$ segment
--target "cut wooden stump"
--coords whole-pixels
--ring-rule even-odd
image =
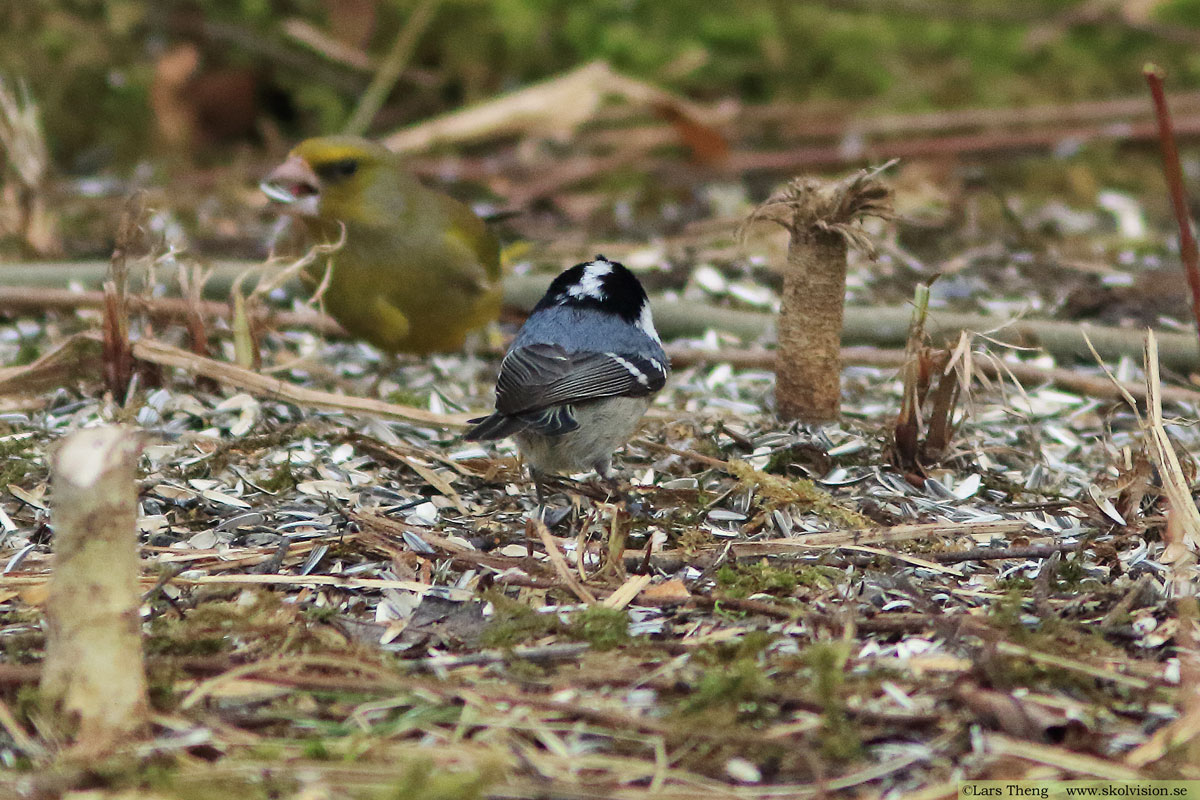
[[[75,733],[73,753],[83,757],[96,757],[111,752],[120,742],[143,727],[148,717],[146,682],[142,659],[135,467],[139,445],[132,432],[120,426],[82,430],[68,437],[53,457],[53,489],[54,563],[47,604],[47,650],[41,688],[46,698],[55,704]]]
[[[789,230],[790,240],[778,326],[778,353],[776,365],[776,412],[781,418],[817,422],[836,419],[840,412],[840,351],[844,310],[847,250],[851,244],[871,254],[874,248],[856,222],[867,216],[892,217],[891,190],[875,177],[879,171],[862,171],[836,182],[817,178],[798,178],[753,212],[747,222],[772,221]]]

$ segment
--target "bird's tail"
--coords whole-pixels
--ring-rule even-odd
[[[528,425],[526,421],[518,417],[505,415],[497,412],[487,417],[475,419],[468,421],[475,426],[464,432],[463,439],[467,441],[482,441],[499,439],[507,437],[524,430]]]
[[[479,441],[501,439],[529,429],[543,436],[559,436],[577,429],[579,425],[573,415],[573,408],[569,405],[551,407],[546,409],[517,416],[507,415],[497,412],[485,418],[479,418],[468,421],[475,426],[462,435],[466,441]]]

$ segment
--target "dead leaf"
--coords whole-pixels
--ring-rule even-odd
[[[645,605],[655,606],[679,604],[689,600],[692,596],[681,579],[673,578],[662,583],[646,587],[638,596],[638,600]]]

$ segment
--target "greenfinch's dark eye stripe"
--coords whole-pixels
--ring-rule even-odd
[[[318,176],[325,180],[334,180],[347,178],[353,176],[356,172],[359,165],[357,160],[352,158],[346,158],[318,165],[313,168]]]

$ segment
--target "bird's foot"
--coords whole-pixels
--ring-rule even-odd
[[[629,514],[634,518],[643,519],[650,518],[649,507],[644,503],[643,499],[634,493],[631,486],[622,482],[614,475],[601,475],[601,481],[611,498],[614,498],[623,505]]]
[[[571,516],[574,511],[572,506],[563,507],[551,506],[540,502],[536,507],[529,512],[529,517],[541,521],[547,528],[552,530],[559,526],[562,522]]]

